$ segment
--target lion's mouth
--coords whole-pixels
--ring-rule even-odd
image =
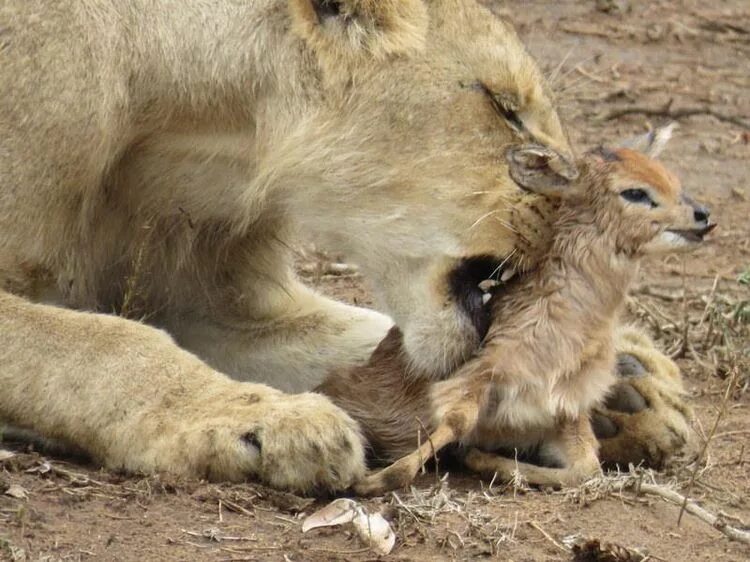
[[[480,339],[484,339],[489,329],[491,321],[491,308],[492,300],[497,298],[517,276],[517,272],[508,259],[500,259],[489,256],[480,256],[465,259],[450,273],[449,282],[452,295],[459,307],[469,319],[479,335]]]

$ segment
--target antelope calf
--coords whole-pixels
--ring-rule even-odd
[[[408,484],[427,460],[444,446],[456,442],[469,447],[463,460],[469,468],[509,479],[518,471],[528,482],[541,485],[575,485],[599,470],[597,446],[587,415],[613,384],[614,360],[613,341],[619,312],[642,255],[694,247],[716,225],[709,223],[709,211],[684,195],[677,177],[646,153],[627,148],[596,150],[579,159],[577,178],[557,174],[554,154],[542,146],[526,145],[507,151],[509,173],[521,187],[560,201],[550,250],[534,270],[502,287],[506,293],[491,300],[493,321],[481,351],[447,379],[434,384],[411,375],[397,329],[392,330],[364,367],[331,375],[319,388],[359,421],[376,457],[383,461],[400,460],[356,484],[357,493],[372,494]],[[534,451],[538,466],[487,451]],[[655,154],[671,133],[669,128],[651,136],[651,153]],[[421,442],[414,451],[418,430],[423,427]]]

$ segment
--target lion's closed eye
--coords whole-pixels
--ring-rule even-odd
[[[512,94],[496,92],[489,88],[486,84],[479,82],[479,86],[484,94],[488,97],[496,113],[504,119],[511,129],[518,133],[525,131],[526,127],[518,114],[518,102]]]
[[[519,109],[519,103],[512,94],[495,91],[481,80],[477,80],[468,84],[461,82],[459,86],[476,91],[484,95],[489,101],[496,114],[503,118],[510,128],[517,133],[525,132],[527,129],[518,113]]]

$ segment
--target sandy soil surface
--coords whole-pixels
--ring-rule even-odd
[[[688,494],[727,524],[748,530],[750,515],[750,405],[748,328],[742,324],[740,302],[750,300],[750,286],[737,280],[750,269],[750,191],[747,186],[750,150],[750,5],[744,0],[714,2],[532,1],[488,2],[498,13],[512,20],[552,78],[575,145],[583,147],[645,131],[648,126],[676,118],[682,126],[664,159],[677,170],[694,196],[709,203],[721,229],[696,255],[647,263],[629,309],[667,349],[677,353],[697,416],[697,432],[708,436],[720,417],[692,487],[687,486],[695,465],[681,465],[653,476],[657,482]],[[15,457],[0,461],[0,560],[269,560],[273,561],[378,560],[348,528],[301,532],[300,519],[328,500],[299,498],[253,485],[223,485],[120,476],[79,461],[14,449]],[[565,492],[529,490],[487,483],[456,470],[438,487],[434,473],[422,476],[414,490],[365,502],[373,510],[382,509],[397,533],[397,545],[388,560],[470,560],[495,557],[502,560],[529,561],[572,560],[564,538],[576,535],[612,544],[609,560],[639,560],[633,549],[647,550],[653,560],[750,560],[750,547],[728,540],[721,532],[687,513],[678,526],[679,508],[656,496],[621,488],[628,478],[612,478],[589,487]],[[325,274],[325,263],[318,274],[308,274],[311,283],[343,300],[371,305],[367,288],[357,274]],[[689,345],[683,345],[686,325]]]

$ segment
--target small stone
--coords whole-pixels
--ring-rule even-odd
[[[597,11],[603,12],[608,14],[615,15],[623,14],[631,11],[632,8],[629,0],[596,0],[596,7]]]
[[[734,199],[740,201],[747,201],[747,195],[744,190],[743,188],[735,187],[736,188],[732,188],[731,194]]]

